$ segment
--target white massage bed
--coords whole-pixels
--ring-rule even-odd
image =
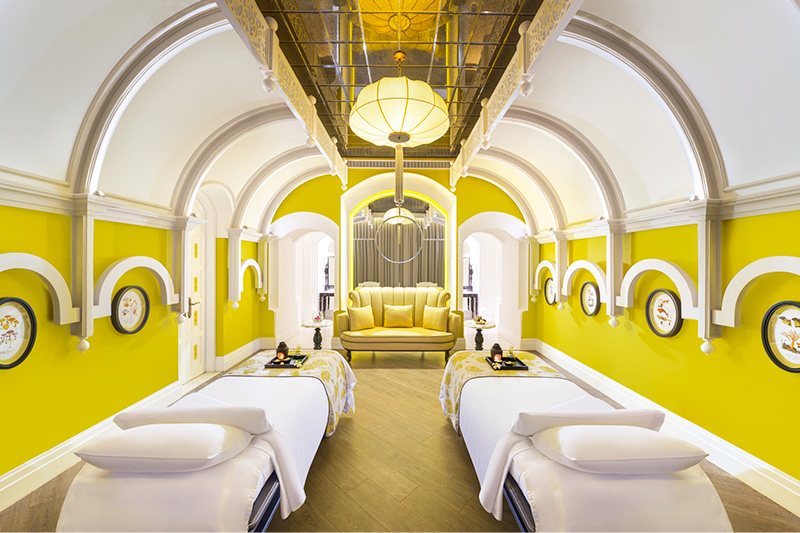
[[[193,472],[147,473],[117,472],[85,464],[70,487],[58,523],[58,531],[232,531],[265,530],[280,501],[281,513],[284,517],[301,505],[305,498],[303,486],[329,420],[329,403],[325,388],[319,378],[308,376],[278,377],[225,376],[211,383],[196,393],[188,395],[166,409],[191,409],[210,404],[263,409],[273,429],[254,437],[243,451],[219,464]],[[344,363],[349,389],[346,410],[353,407],[352,390],[355,380],[348,366]]]
[[[532,437],[516,435],[509,431],[521,412],[586,413],[615,411],[613,407],[587,393],[569,380],[561,378],[514,377],[502,374],[498,376],[483,376],[464,382],[461,391],[458,424],[482,488],[481,504],[499,520],[502,516],[502,498],[504,494],[522,531],[731,531],[731,526],[718,495],[699,465],[677,472],[643,475],[586,473],[560,464],[540,453],[534,445]]]

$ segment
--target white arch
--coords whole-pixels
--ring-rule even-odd
[[[572,285],[574,277],[579,270],[586,270],[590,272],[596,280],[600,294],[600,302],[607,303],[606,277],[604,272],[596,263],[585,260],[577,260],[569,265],[565,272],[561,290],[563,295],[570,295],[572,292]]]
[[[162,305],[171,305],[179,303],[179,295],[175,293],[173,280],[165,266],[154,258],[143,256],[134,256],[116,261],[105,270],[98,280],[94,295],[94,319],[111,316],[112,293],[116,284],[123,275],[134,268],[145,268],[154,274],[160,286],[161,301]]]
[[[232,145],[247,134],[260,127],[287,121],[297,120],[285,104],[274,104],[251,110],[236,117],[220,127],[204,140],[192,155],[182,171],[174,191],[171,203],[174,214],[185,216],[189,214],[190,208],[203,180],[219,157]]]
[[[521,221],[515,217],[506,213],[490,211],[486,211],[472,216],[461,224],[458,228],[459,241],[463,242],[470,234],[478,232],[493,233],[493,230],[499,230],[518,240],[525,239],[527,243],[527,226]]]
[[[760,276],[772,273],[788,273],[800,276],[800,257],[790,256],[773,256],[756,260],[743,268],[733,277],[725,290],[721,305],[721,310],[713,311],[714,323],[724,326],[735,327],[740,326],[742,297],[747,290]]]
[[[534,290],[541,290],[540,283],[540,277],[541,273],[545,270],[549,270],[550,274],[555,281],[556,277],[556,270],[555,266],[552,261],[546,260],[542,260],[537,266],[534,277]]]
[[[645,259],[633,264],[622,279],[620,295],[617,299],[617,305],[628,308],[633,307],[634,290],[637,282],[647,271],[658,271],[670,278],[677,288],[681,301],[681,318],[698,320],[698,293],[693,281],[683,269],[674,263],[658,259]]]
[[[266,180],[286,166],[296,162],[315,157],[322,157],[318,149],[306,147],[299,147],[287,151],[279,155],[267,162],[259,168],[247,182],[241,191],[237,199],[236,207],[232,216],[231,227],[237,228],[242,227],[246,213],[255,195]]]
[[[80,321],[80,308],[72,306],[72,300],[69,288],[62,275],[52,264],[38,256],[26,253],[1,253],[0,258],[0,272],[17,269],[33,271],[41,278],[49,290],[52,300],[54,311],[54,322],[58,325],[74,323]]]
[[[480,157],[491,159],[504,163],[516,169],[529,178],[544,197],[552,216],[556,230],[562,230],[566,228],[567,223],[567,219],[563,205],[557,192],[553,186],[540,170],[518,156],[510,152],[496,148],[491,148],[480,154]]]
[[[89,193],[96,189],[102,166],[108,146],[121,117],[134,97],[150,77],[179,52],[200,41],[230,28],[230,24],[213,2],[191,5],[160,24],[134,45],[116,65],[96,94],[81,124],[70,159],[67,175],[74,193]]]
[[[538,231],[539,225],[534,212],[531,207],[524,194],[507,179],[489,170],[481,168],[480,162],[476,157],[470,165],[468,175],[472,177],[483,179],[498,187],[510,197],[520,209],[527,226],[527,231],[529,235],[535,235]]]
[[[727,181],[727,176],[720,148],[709,122],[696,98],[677,72],[654,51],[634,36],[598,17],[584,12],[579,12],[558,37],[559,41],[575,45],[604,58],[624,68],[626,72],[651,94],[672,120],[692,172],[696,195],[702,198],[722,198]]]
[[[239,273],[239,298],[235,301],[239,301],[244,288],[244,278],[247,268],[253,268],[256,276],[256,289],[262,288],[262,273],[261,268],[256,260],[252,258],[248,258],[240,264]]]
[[[281,204],[293,190],[303,183],[317,177],[330,174],[330,169],[328,165],[313,168],[298,174],[288,179],[273,195],[267,203],[259,223],[259,231],[266,234],[270,231],[273,217]]]
[[[456,196],[445,187],[431,179],[412,172],[404,172],[404,190],[413,191],[423,195],[439,205],[448,217],[447,231],[448,245],[446,256],[448,260],[446,276],[447,282],[446,290],[452,294],[458,294],[457,259],[457,229]],[[393,171],[376,175],[348,189],[341,195],[340,248],[340,285],[344,294],[348,293],[350,280],[349,273],[350,213],[361,203],[368,198],[387,191],[393,191],[395,186],[395,173]],[[346,307],[347,302],[343,301],[339,303],[342,309]]]
[[[604,216],[608,219],[621,219],[625,209],[624,198],[612,170],[599,151],[584,135],[567,123],[553,116],[538,110],[511,106],[503,117],[502,122],[507,122],[538,130],[555,139],[568,149],[582,164],[594,183],[596,190],[602,201]]]

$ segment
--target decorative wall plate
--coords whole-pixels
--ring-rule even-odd
[[[28,356],[35,342],[37,330],[37,325],[35,315],[31,307],[24,301],[18,298],[9,297],[0,299],[0,369],[8,369],[18,365]]]
[[[674,292],[663,289],[659,289],[652,292],[649,296],[646,303],[646,317],[648,325],[655,334],[661,337],[668,337],[673,336],[678,333],[682,325],[681,308],[680,299]]]
[[[800,372],[800,302],[792,301],[782,301],[772,306],[766,313],[763,319],[761,331],[763,345],[770,359],[779,367],[790,372]]]
[[[552,277],[548,277],[544,283],[544,292],[545,300],[548,305],[553,305],[556,300],[556,291],[555,284]]]
[[[134,334],[141,330],[144,326],[149,316],[150,304],[148,295],[142,287],[132,285],[121,288],[115,295],[112,302],[112,306],[111,319],[114,326],[120,333],[129,334]]]
[[[600,295],[598,285],[591,281],[587,281],[582,286],[580,293],[580,301],[583,312],[588,316],[594,316],[600,311]]]

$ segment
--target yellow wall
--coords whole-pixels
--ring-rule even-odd
[[[55,326],[50,294],[38,276],[28,271],[16,270],[0,273],[0,296],[20,297],[31,305],[37,318],[38,330],[34,347],[28,358],[15,368],[0,371],[0,400],[5,406],[3,417],[4,442],[0,456],[0,473],[8,471],[177,380],[178,376],[177,346],[178,327],[168,307],[160,304],[159,286],[153,275],[141,268],[123,275],[115,290],[129,284],[141,285],[151,298],[150,318],[142,330],[135,335],[124,335],[114,330],[109,317],[95,320],[90,350],[82,354],[73,349],[78,338],[70,335],[70,325]],[[69,283],[71,276],[71,217],[0,206],[0,214],[4,219],[13,220],[16,230],[5,234],[0,252],[23,252],[38,255],[53,264]],[[106,267],[118,259],[134,255],[148,255],[167,265],[171,250],[170,231],[97,221],[95,228],[95,277],[99,276]]]
[[[342,193],[341,182],[337,176],[326,175],[307,181],[293,190],[281,203],[274,216],[274,221],[286,215],[298,212],[311,212],[320,214],[329,218],[335,223],[339,224],[340,203],[339,199]]]
[[[593,277],[582,270],[574,280],[573,291],[563,312],[545,304],[542,294],[531,308],[536,316],[536,334],[546,343],[795,477],[800,477],[800,458],[794,449],[800,432],[790,421],[796,418],[795,406],[800,402],[800,376],[783,371],[770,361],[761,344],[760,328],[763,315],[772,304],[785,299],[800,300],[800,277],[773,273],[754,283],[744,299],[741,328],[722,328],[722,338],[715,341],[717,351],[709,356],[701,353],[696,320],[686,320],[676,337],[661,338],[652,333],[646,323],[644,304],[650,292],[659,288],[676,289],[671,281],[660,273],[646,273],[636,286],[634,308],[626,309],[617,328],[608,326],[605,304],[595,317],[586,317],[579,306],[579,287]],[[785,247],[774,227],[795,227],[800,221],[800,212],[732,220],[723,224],[723,288],[739,269],[757,258],[784,253]],[[690,226],[639,232],[631,235],[628,246],[632,263],[648,258],[666,259],[678,263],[695,281],[697,277],[697,228]],[[570,260],[587,259],[600,263],[604,238],[570,242]],[[542,245],[540,251],[543,259],[553,259],[554,245]]]
[[[228,299],[228,251],[229,239],[218,238],[216,246],[216,274],[217,278],[216,289],[216,350],[217,356],[225,356],[260,337],[274,337],[274,314],[267,306],[267,300],[261,302],[256,286],[256,275],[254,269],[250,268],[245,272],[243,290],[238,308],[233,310],[232,303]],[[258,243],[243,241],[242,245],[241,260],[258,259]]]
[[[506,194],[503,190],[487,181],[479,178],[467,177],[459,180],[456,187],[457,205],[457,224],[460,225],[474,215],[488,211],[495,211],[509,214],[524,222],[524,218],[519,208],[512,198]]]

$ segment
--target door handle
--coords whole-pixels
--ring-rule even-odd
[[[190,296],[188,299],[188,310],[186,314],[187,318],[191,319],[192,315],[192,308],[197,305],[200,305],[200,302],[192,302],[192,300]]]

